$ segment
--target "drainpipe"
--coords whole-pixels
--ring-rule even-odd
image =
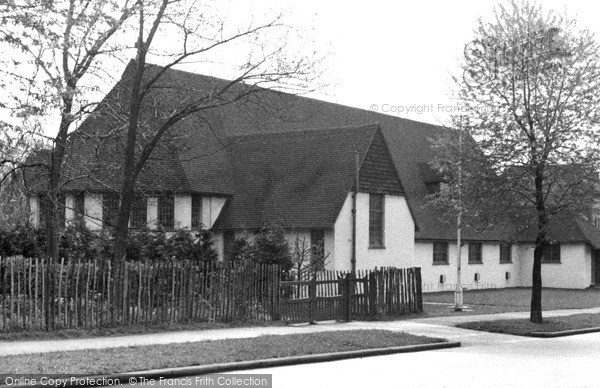
[[[359,187],[359,171],[360,163],[359,154],[356,150],[355,159],[355,189],[352,195],[353,202],[352,209],[352,231],[353,235],[352,240],[351,268],[351,273],[353,278],[355,278],[356,270],[357,241],[357,198]]]

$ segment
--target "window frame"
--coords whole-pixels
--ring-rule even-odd
[[[161,227],[165,230],[170,231],[175,229],[175,198],[173,194],[167,194],[158,197],[157,202],[157,226]]]
[[[432,259],[433,265],[449,265],[449,246],[448,242],[442,241],[434,241],[432,247]],[[442,256],[442,260],[439,259],[439,256]]]
[[[376,193],[369,193],[369,248],[374,249],[381,249],[385,248],[385,196],[384,194]],[[376,203],[379,207],[375,207]]]
[[[105,229],[113,227],[117,227],[116,226],[120,205],[120,199],[118,194],[114,193],[105,193],[102,197],[102,228]],[[132,208],[132,220],[133,218],[133,206]]]
[[[192,230],[197,230],[202,229],[203,224],[202,221],[202,196],[199,194],[191,194],[191,223],[190,225]]]
[[[561,244],[557,242],[557,243],[548,244],[544,250],[542,257],[542,263],[549,264],[562,264],[561,257]]]
[[[482,243],[480,242],[469,242],[468,245],[468,264],[483,264]]]
[[[499,246],[499,263],[504,264],[509,264],[513,262],[512,255],[512,244],[508,243],[501,243]],[[508,253],[504,255],[503,255],[503,248],[505,253]],[[505,258],[508,257],[508,259]]]
[[[146,228],[148,221],[148,202],[147,197],[141,195],[137,195],[133,198],[130,216],[130,228]]]

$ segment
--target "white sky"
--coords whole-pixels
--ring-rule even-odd
[[[463,52],[464,45],[472,39],[478,18],[489,19],[493,14],[493,7],[499,2],[490,0],[476,0],[368,1],[331,2],[320,0],[307,0],[291,6],[296,16],[295,23],[314,17],[319,47],[331,51],[328,61],[330,82],[338,83],[312,95],[318,98],[369,110],[372,104],[376,104],[379,110],[391,110],[393,106],[405,107],[405,111],[411,107],[433,107],[432,112],[412,113],[398,113],[404,117],[437,124],[445,121],[449,116],[438,109],[438,105],[453,106],[449,97],[452,86],[451,76],[457,73],[459,59]],[[564,1],[558,0],[540,1],[545,10],[566,11],[569,16],[577,20],[580,27],[588,27],[600,40],[600,2],[580,0]]]
[[[455,106],[449,98],[452,87],[451,75],[458,73],[458,64],[465,46],[471,39],[479,17],[486,19],[493,17],[493,7],[499,2],[494,0],[452,0],[393,1],[375,0],[366,1],[288,0],[220,0],[217,6],[224,9],[224,21],[247,23],[247,19],[257,18],[283,10],[287,14],[286,22],[296,28],[307,39],[297,48],[305,53],[315,51],[327,56],[322,68],[324,72],[321,83],[327,85],[308,96],[364,109],[375,108],[381,112],[436,124],[444,124],[449,116],[445,110]],[[587,0],[541,0],[544,10],[566,11],[569,17],[577,19],[580,26],[589,28],[600,40],[600,4]],[[208,75],[223,76],[222,72],[213,66],[214,72],[204,72]],[[111,86],[110,82],[100,88],[104,94]],[[121,68],[111,73],[118,78],[122,72]],[[50,134],[54,135],[55,125],[49,125]],[[161,44],[171,44],[166,38]]]

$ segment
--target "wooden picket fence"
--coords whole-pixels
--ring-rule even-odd
[[[286,281],[290,276],[282,271],[281,266],[250,263],[221,263],[178,261],[63,261],[57,263],[46,259],[15,257],[0,257],[0,332],[27,330],[74,328],[94,328],[140,324],[147,325],[162,323],[252,321],[278,321],[299,322],[373,316],[379,314],[413,313],[422,311],[420,268],[401,269],[389,268],[371,271],[359,271],[355,277],[346,272],[322,271],[307,281]]]
[[[48,260],[17,257],[0,258],[0,331],[11,331],[25,329],[89,328],[139,324],[173,323],[199,321],[273,320],[281,270],[278,266],[250,263],[220,263],[177,261],[145,262],[77,261],[54,263]]]
[[[373,317],[377,315],[393,315],[423,312],[420,268],[398,268],[390,267],[371,270],[359,270],[354,277],[350,272],[332,271],[322,271],[306,277],[300,276],[300,280],[288,281],[281,281],[282,297],[279,304],[279,318],[292,322],[309,322],[323,320],[350,320],[356,318],[362,318]]]

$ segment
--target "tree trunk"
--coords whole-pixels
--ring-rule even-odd
[[[126,181],[123,186],[121,193],[121,202],[118,215],[114,238],[114,260],[124,260],[126,253],[126,243],[128,235],[130,217],[134,194],[134,179],[126,179],[129,177],[125,177]]]
[[[543,170],[538,166],[535,179],[536,199],[537,220],[538,232],[536,239],[534,253],[534,258],[532,274],[532,293],[530,311],[530,321],[534,323],[543,323],[542,310],[542,276],[541,271],[543,254],[547,244],[547,226],[548,220],[546,212],[543,190]]]
[[[544,249],[544,245],[540,244],[537,239],[534,251],[534,258],[532,276],[532,291],[530,313],[530,321],[536,323],[542,323],[543,319],[542,314],[542,285],[541,266]]]
[[[141,38],[138,42],[138,52],[136,68],[131,89],[129,120],[127,131],[127,139],[124,152],[124,174],[121,192],[121,202],[114,239],[114,260],[124,260],[126,251],[126,242],[128,234],[129,222],[134,195],[135,183],[139,172],[135,160],[135,151],[141,102],[140,92],[145,68],[145,53],[141,48]]]
[[[62,112],[60,125],[58,134],[54,140],[54,146],[52,150],[50,164],[49,188],[46,198],[48,203],[46,217],[46,240],[47,255],[57,262],[59,257],[59,231],[60,227],[59,222],[62,218],[60,214],[64,209],[60,201],[62,166],[66,150],[67,142],[68,129],[72,121],[71,116],[72,104],[73,100],[71,96],[63,97],[64,107]]]

